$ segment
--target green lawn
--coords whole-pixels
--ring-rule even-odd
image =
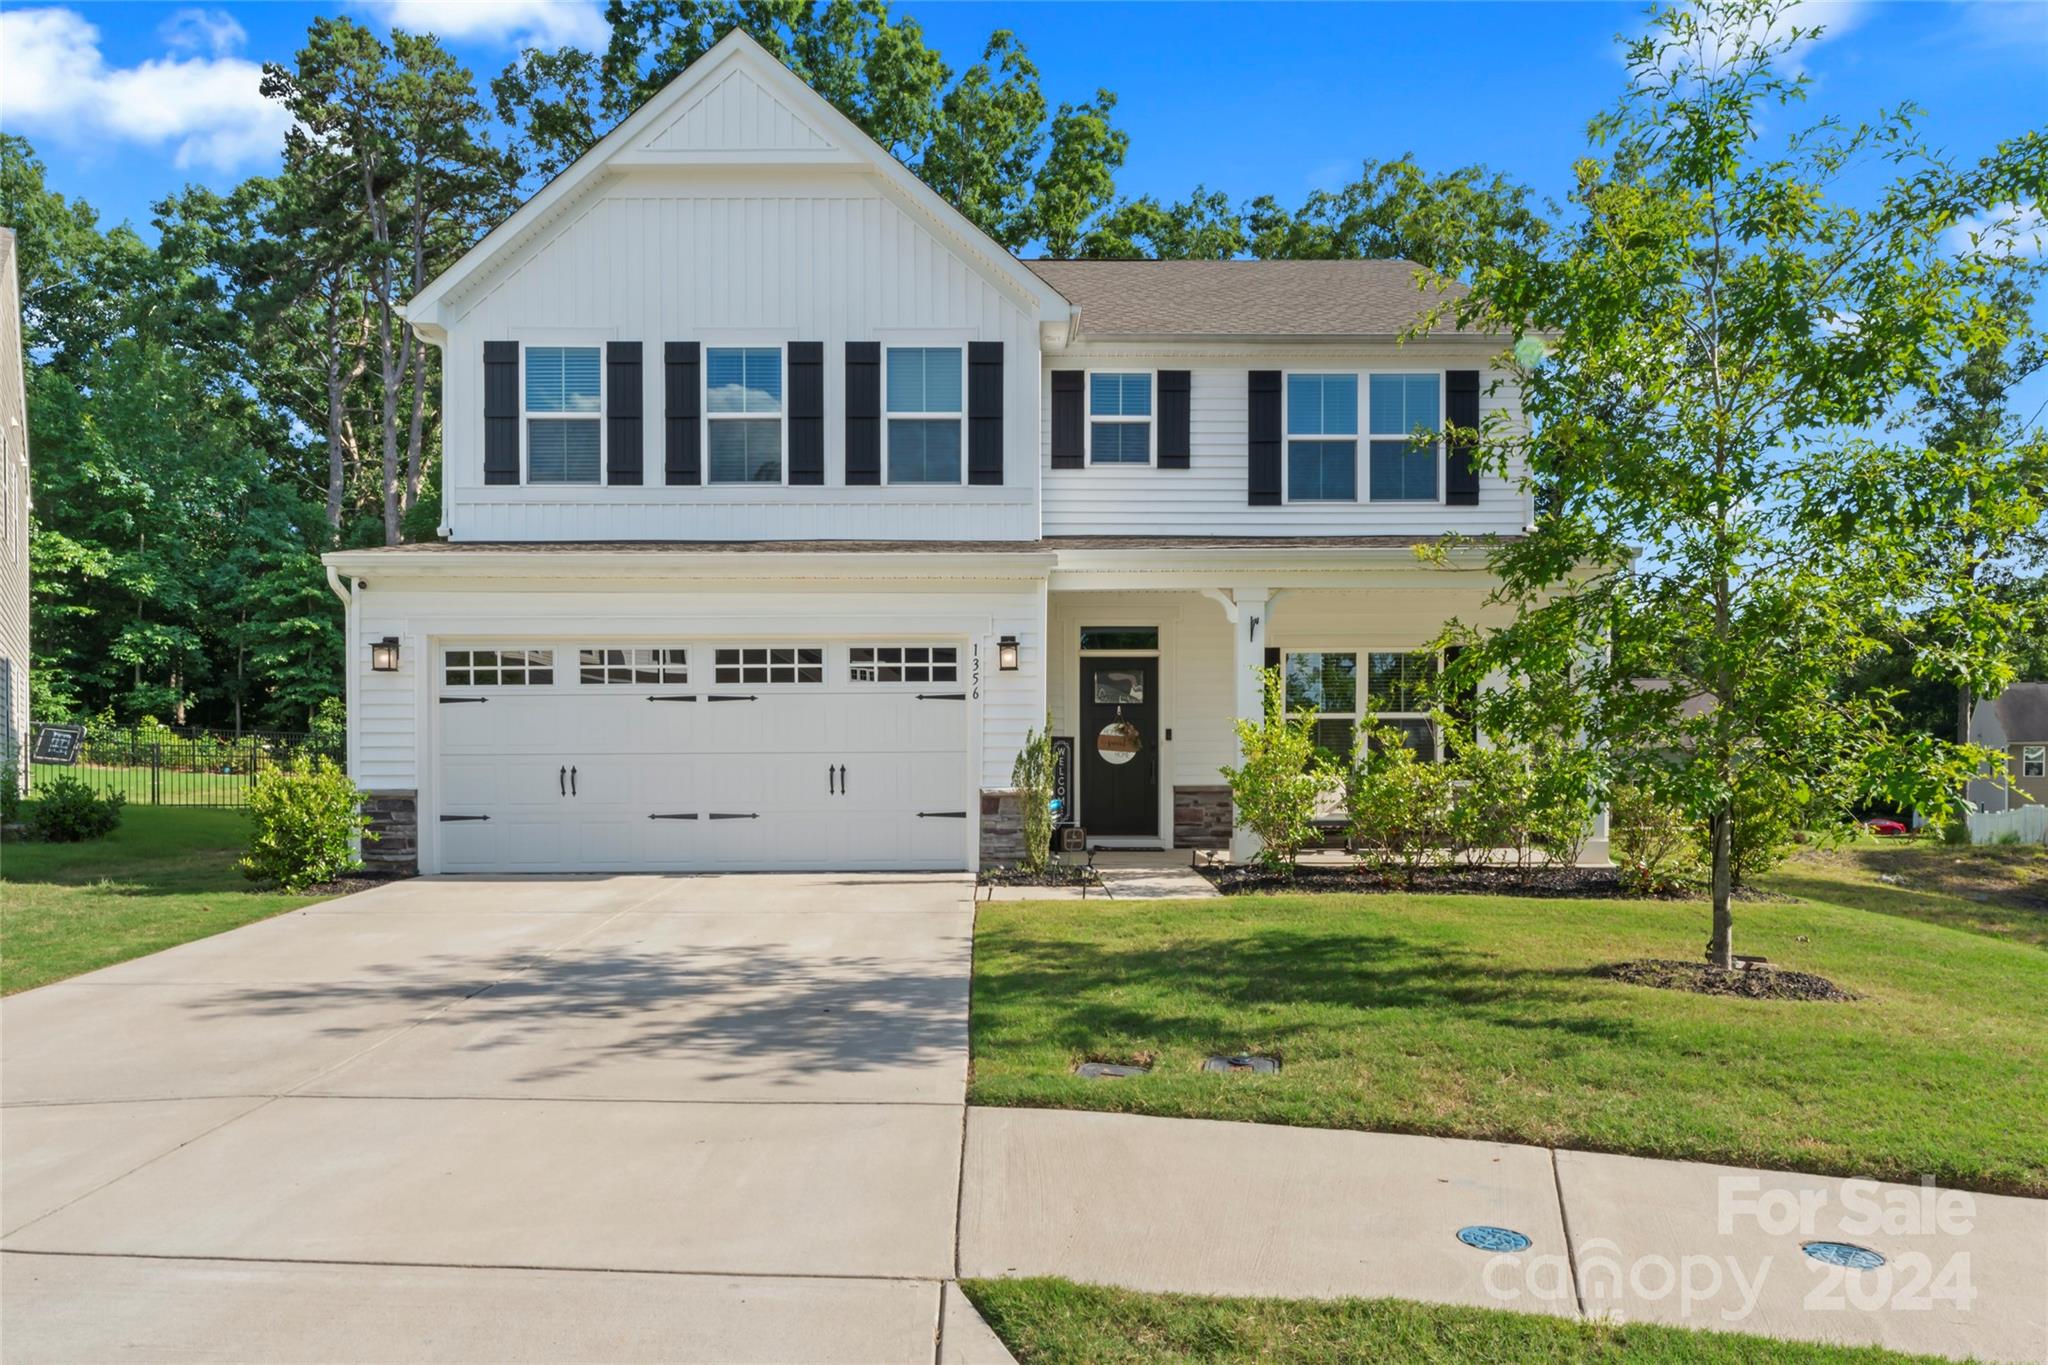
[[[1730,1333],[1704,1332],[1644,1324],[1616,1325],[1494,1310],[1430,1305],[1390,1299],[1319,1301],[1209,1298],[1138,1293],[1050,1279],[962,1281],[963,1290],[1022,1365],[1086,1362],[1090,1365],[1128,1365],[1164,1361],[1258,1362],[1262,1365],[1345,1365],[1362,1361],[1443,1362],[1654,1362],[1658,1365],[1744,1365],[1760,1359],[1802,1365],[1872,1365],[1928,1359],[1875,1349],[1798,1344]]]
[[[218,807],[245,805],[252,779],[247,772],[231,773],[196,771],[166,767],[154,771],[147,765],[115,765],[81,764],[72,766],[34,765],[31,781],[35,788],[60,776],[74,777],[96,792],[123,794],[132,807],[153,804],[152,797],[166,804],[202,804]]]
[[[1868,909],[2048,948],[2048,845],[1951,847],[1929,838],[1908,841],[1865,841],[1844,848],[1809,852],[1794,858],[1762,879],[1769,889],[1810,898],[1843,901]]]
[[[1865,887],[1812,877],[1813,901],[1739,904],[1737,949],[1831,978],[1864,998],[1849,1004],[1750,1001],[1652,989],[1587,976],[1589,966],[1634,957],[1697,958],[1709,927],[1704,904],[1430,896],[1264,896],[1188,902],[994,902],[979,907],[973,989],[971,1101],[1436,1134],[1911,1181],[1926,1173],[1946,1184],[1989,1191],[2048,1195],[2048,955],[2038,948],[1857,907]],[[1205,1053],[1276,1052],[1284,1069],[1271,1076],[1201,1074]],[[1070,1074],[1076,1061],[1157,1059],[1149,1076],[1087,1081]]]
[[[258,889],[234,865],[246,847],[247,819],[240,812],[194,808],[130,806],[119,829],[106,839],[76,844],[10,842],[0,847],[0,994],[9,994],[206,936],[320,900]]]

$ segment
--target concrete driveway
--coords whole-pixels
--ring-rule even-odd
[[[972,886],[965,876],[808,876],[423,879],[362,893],[21,995],[0,1005],[0,1224],[8,1360],[322,1359],[438,1359],[928,1360],[955,1254],[955,1214],[963,1131]]]

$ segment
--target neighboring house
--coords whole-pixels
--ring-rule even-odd
[[[1994,699],[1977,701],[1971,715],[1970,742],[2006,753],[2007,771],[2003,777],[1981,777],[1970,782],[1967,798],[1982,811],[2001,811],[2036,803],[2048,803],[2048,682],[2023,682],[2010,685]]]
[[[1284,663],[1293,701],[1318,704],[1328,743],[1343,743],[1367,696],[1433,748],[1416,694],[1435,663],[1422,649],[1448,618],[1489,620],[1483,547],[1424,564],[1414,550],[1448,533],[1518,535],[1533,515],[1519,487],[1409,433],[1491,411],[1497,338],[1463,334],[1396,344],[1432,296],[1405,262],[1027,262],[1012,258],[744,35],[731,34],[410,301],[409,321],[444,357],[443,542],[327,555],[347,616],[350,768],[384,837],[370,856],[432,872],[794,868],[966,869],[1019,854],[1012,763],[1029,729],[1076,739],[1073,813],[1097,844],[1158,848],[1234,842],[1222,767],[1235,759],[1233,720],[1259,715],[1258,667]]]
[[[16,758],[17,781],[27,782],[25,750],[29,727],[29,577],[28,544],[30,503],[27,418],[15,234],[12,229],[0,228],[0,763]]]

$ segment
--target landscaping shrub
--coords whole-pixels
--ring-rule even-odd
[[[249,853],[239,864],[248,877],[298,891],[360,868],[351,844],[356,837],[374,839],[359,808],[356,786],[343,770],[326,756],[299,757],[262,771],[253,782],[246,807],[254,828]]]
[[[1240,823],[1262,840],[1258,861],[1283,872],[1291,872],[1301,850],[1319,838],[1314,822],[1318,797],[1336,788],[1336,771],[1315,740],[1315,711],[1309,710],[1286,716],[1279,669],[1262,669],[1263,715],[1258,724],[1242,720],[1234,722],[1243,763],[1221,770],[1230,788]]]
[[[35,803],[29,809],[27,824],[31,837],[48,842],[81,842],[104,837],[119,826],[126,797],[115,792],[102,796],[78,778],[65,773],[40,787]]]
[[[1703,849],[1695,832],[1680,809],[1663,801],[1647,788],[1625,784],[1614,787],[1609,797],[1610,855],[1623,888],[1633,895],[1645,896],[1667,893],[1700,883],[1704,875]]]
[[[1412,885],[1416,872],[1451,853],[1457,819],[1453,764],[1428,761],[1408,747],[1399,728],[1385,727],[1364,729],[1345,791],[1350,838],[1359,855],[1379,872],[1400,877],[1404,885]]]
[[[1049,861],[1053,822],[1051,807],[1054,785],[1054,757],[1049,719],[1045,731],[1027,731],[1026,740],[1013,764],[1012,783],[1019,793],[1021,809],[1021,831],[1024,849],[1020,865],[1026,872],[1041,873]]]
[[[310,718],[308,742],[315,750],[327,753],[331,756],[340,754],[346,745],[346,707],[343,698],[329,696],[322,700]]]
[[[22,799],[19,769],[14,758],[10,756],[0,767],[0,824],[12,825],[21,821]]]
[[[1599,755],[1588,745],[1552,741],[1541,746],[1531,760],[1531,795],[1528,820],[1531,842],[1543,850],[1550,862],[1570,866],[1576,865],[1591,832]]]
[[[1532,818],[1535,793],[1532,769],[1521,752],[1499,747],[1484,748],[1468,743],[1448,762],[1453,802],[1448,818],[1447,860],[1461,860],[1474,866],[1487,864],[1494,849],[1513,849],[1518,866],[1527,866],[1531,856]]]
[[[1732,886],[1751,886],[1757,878],[1787,858],[1802,831],[1803,801],[1782,777],[1755,771],[1737,782],[1731,838],[1732,858]],[[1702,848],[1711,848],[1707,831],[1700,830]]]

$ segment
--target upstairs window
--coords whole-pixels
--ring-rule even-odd
[[[2022,748],[2021,763],[2022,776],[2026,778],[2038,778],[2048,775],[2048,746],[2040,745],[2029,745]]]
[[[600,482],[602,465],[602,369],[599,347],[528,346],[524,353],[525,428],[527,439],[526,479],[529,484],[595,484]]]
[[[887,349],[886,399],[887,421],[887,482],[891,484],[959,484],[962,480],[962,435],[964,420],[962,350],[958,347],[891,347]]]
[[[1355,501],[1357,497],[1358,377],[1352,374],[1288,374],[1285,387],[1286,421],[1286,494],[1288,502]]]
[[[1095,372],[1089,375],[1089,462],[1100,464],[1148,464],[1151,460],[1152,404],[1152,374]]]
[[[1439,441],[1426,437],[1418,438],[1417,433],[1435,433],[1441,426],[1441,374],[1375,374],[1370,377],[1370,461],[1369,494],[1372,501],[1436,501],[1439,489]]]
[[[707,350],[705,363],[708,476],[710,484],[782,483],[783,479],[783,371],[781,347],[712,347]]]

